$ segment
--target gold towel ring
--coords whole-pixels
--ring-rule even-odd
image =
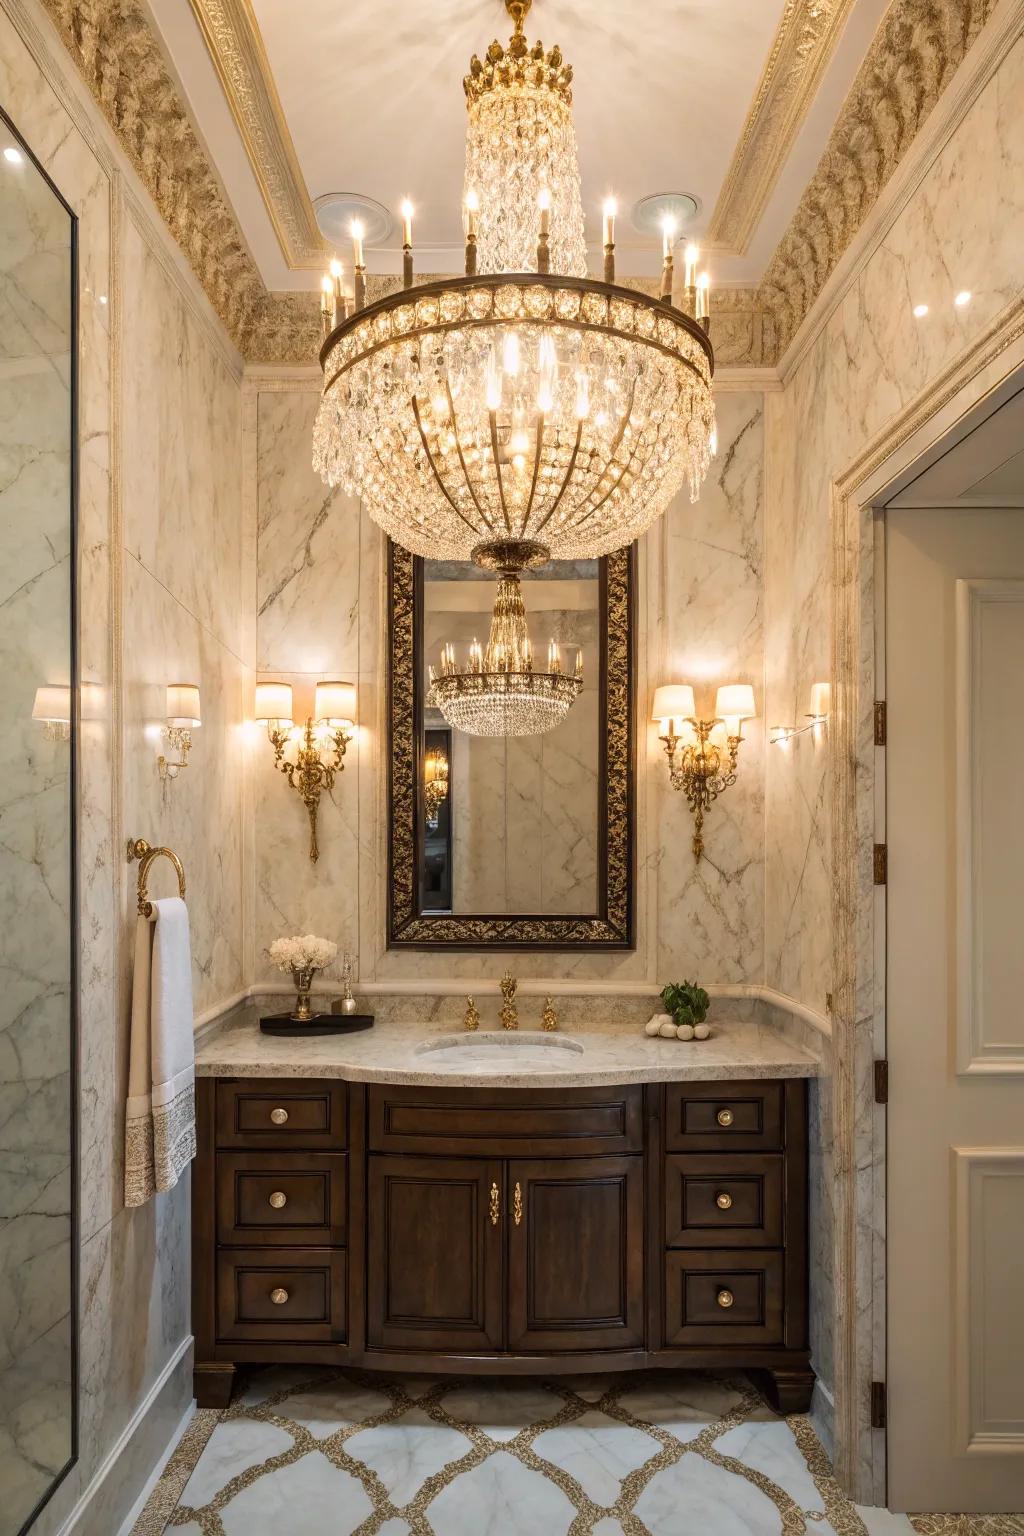
[[[183,866],[177,855],[168,847],[152,847],[143,839],[128,839],[127,854],[129,862],[140,860],[140,867],[138,877],[138,913],[148,918],[153,916],[153,907],[148,898],[147,884],[150,867],[155,860],[162,856],[170,860],[176,870],[180,898],[185,898],[186,884]]]

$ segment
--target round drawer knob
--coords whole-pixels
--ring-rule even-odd
[[[716,1204],[719,1209],[724,1211],[728,1210],[732,1207],[733,1201],[732,1197],[727,1191],[721,1191],[716,1194]],[[273,1203],[274,1197],[272,1197],[271,1203]]]
[[[270,1118],[273,1124],[278,1125],[283,1125],[288,1121],[289,1117],[288,1111],[282,1107],[275,1107],[270,1114]]]
[[[289,1293],[284,1288],[278,1287],[272,1290],[270,1294],[270,1299],[274,1305],[283,1305],[289,1300]]]
[[[282,1191],[273,1191],[269,1197],[269,1205],[276,1210],[282,1209],[287,1204],[287,1195]]]
[[[726,1309],[732,1307],[734,1300],[733,1294],[730,1290],[723,1288],[717,1292],[717,1303],[721,1308]]]
[[[716,1119],[720,1126],[728,1128],[733,1124],[734,1117],[733,1110],[726,1108],[722,1108],[717,1113]]]

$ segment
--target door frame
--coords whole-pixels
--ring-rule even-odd
[[[884,427],[831,485],[831,650],[830,779],[832,968],[832,1070],[834,1250],[835,1469],[840,1482],[860,1503],[882,1505],[886,1503],[886,1430],[872,1425],[872,1384],[886,1382],[885,1108],[875,1102],[875,1061],[885,1057],[885,889],[874,884],[874,844],[884,841],[884,748],[875,746],[875,700],[884,697],[884,545],[878,534],[882,506],[1022,387],[1024,364],[1024,302],[1018,301],[947,369]],[[874,1171],[870,1184],[855,1175],[870,1164]]]

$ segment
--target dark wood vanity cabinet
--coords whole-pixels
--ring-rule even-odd
[[[761,1368],[786,1411],[807,1407],[812,1383],[807,1345],[806,1090],[803,1080],[680,1084],[558,1090],[344,1085],[300,1079],[199,1080],[199,1154],[194,1172],[194,1314],[197,1396],[204,1407],[228,1401],[234,1365],[247,1362],[351,1363],[370,1368],[443,1369],[500,1373],[693,1365]]]

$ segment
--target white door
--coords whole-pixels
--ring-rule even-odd
[[[888,1456],[890,1508],[903,1511],[1018,1512],[1024,1510],[1024,510],[887,510],[885,528],[885,661],[888,732],[886,752],[888,1128]]]

